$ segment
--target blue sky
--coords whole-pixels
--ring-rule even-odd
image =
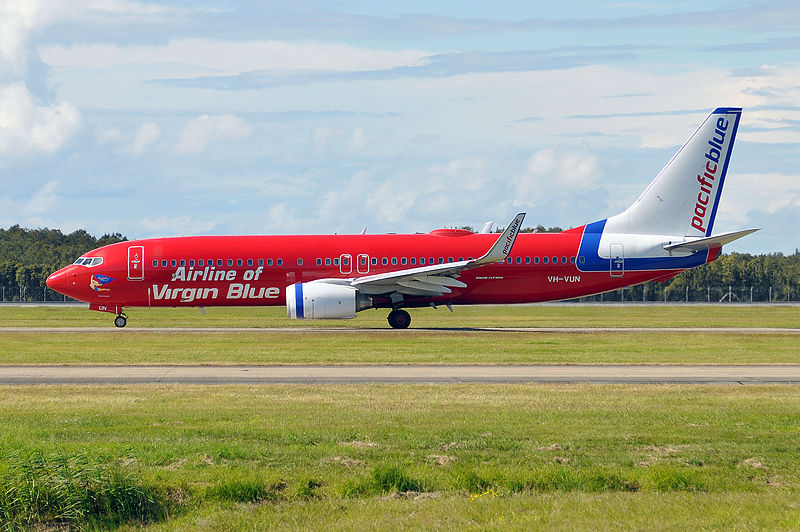
[[[117,231],[134,238],[202,234],[268,234],[354,232],[425,232],[438,227],[505,223],[521,210],[528,212],[527,223],[573,227],[618,213],[634,200],[711,109],[720,106],[744,106],[744,114],[716,225],[719,231],[761,226],[762,231],[725,249],[748,252],[793,251],[800,246],[796,228],[800,219],[800,7],[796,1],[622,2],[573,1],[551,2],[302,2],[139,2],[120,0],[10,0],[0,5],[0,226],[54,227],[67,232],[83,227],[95,235]]]

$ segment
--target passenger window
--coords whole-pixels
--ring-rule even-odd
[[[283,260],[284,259],[280,258],[278,259],[277,260],[277,266],[282,266],[283,264]]]
[[[297,260],[297,264],[298,266],[302,266],[303,264],[303,260],[302,258],[298,258]]]
[[[552,256],[552,262],[553,264],[557,264],[558,262],[558,257],[554,256],[553,258]]]
[[[412,265],[416,265],[416,257],[411,257],[410,260],[410,264]]]
[[[436,263],[435,262],[434,257],[429,257],[429,259],[428,264],[432,265]]]
[[[407,263],[407,259],[406,257],[402,257],[401,259],[401,263],[402,265],[406,265]]]
[[[154,260],[153,259],[152,264],[153,267],[157,267],[158,265],[158,260]]]
[[[525,259],[525,264],[530,264],[531,262],[531,258],[528,256],[526,256]]]
[[[168,261],[163,259],[161,263],[162,267],[167,267],[168,265]]]
[[[199,259],[198,261],[198,265],[199,267],[203,267],[204,265],[204,261],[203,259]]]
[[[397,258],[395,257],[394,256],[391,260],[392,265],[397,265]]]
[[[326,266],[330,266],[331,264],[331,260],[330,258],[326,258],[325,260],[325,264]]]
[[[458,257],[458,261],[460,262],[464,260],[463,257]]]
[[[189,265],[190,267],[194,267],[195,265],[195,261],[192,259],[189,260]]]
[[[338,266],[340,261],[339,262],[339,258],[334,258],[333,260],[333,264],[337,266]]]
[[[419,262],[420,265],[424,265],[425,263],[425,259],[424,257],[420,257]]]
[[[366,265],[367,264],[367,260],[366,257],[360,257],[359,261],[362,266]]]
[[[273,264],[273,259],[269,258],[271,259],[267,259],[267,266],[271,267]]]
[[[546,255],[544,258],[543,256],[543,264],[547,264],[549,263],[549,259]]]
[[[566,256],[562,256],[561,258],[561,262],[562,264],[566,264],[567,262],[567,258]]]
[[[516,262],[517,264],[521,264],[522,262],[522,257],[518,256],[517,258],[516,256]]]
[[[540,263],[540,259],[537,255],[537,257],[534,257],[534,264],[538,264]]]
[[[170,263],[172,267],[173,267],[177,266],[177,261],[174,259],[172,259]]]
[[[509,257],[506,260],[506,261],[508,264],[512,264],[513,262],[513,258]]]
[[[439,264],[443,264],[444,263],[444,259],[443,257],[439,257],[438,260]]]
[[[322,260],[321,258],[317,258],[316,260],[316,264],[317,266],[321,266],[322,264]]]
[[[258,266],[264,266],[264,259],[258,259]]]
[[[180,260],[180,265],[181,267],[185,267],[186,265],[186,261],[187,260],[184,259]]]
[[[579,258],[579,262],[580,264],[584,264],[585,262],[585,258],[584,256],[580,256]]]
[[[373,257],[372,259],[371,257],[371,263],[373,266],[377,265],[377,258]]]
[[[383,259],[382,257],[382,265],[386,265],[388,264],[388,260],[385,256]]]
[[[243,259],[237,259],[237,266],[242,266],[243,264]]]
[[[253,266],[253,261],[252,259],[248,259],[247,261],[247,265],[249,266]]]
[[[233,266],[233,259],[228,259],[227,261],[227,265],[230,267]]]

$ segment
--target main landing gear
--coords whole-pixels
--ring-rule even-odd
[[[114,325],[119,328],[122,328],[126,326],[127,320],[127,316],[123,313],[125,312],[122,312],[118,315],[117,315],[114,321]]]
[[[408,328],[411,322],[411,318],[410,314],[406,311],[402,309],[393,309],[389,314],[387,320],[391,327],[395,329],[404,329]]]

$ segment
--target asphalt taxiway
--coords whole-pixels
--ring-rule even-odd
[[[672,383],[689,384],[800,384],[800,365],[329,365],[218,366],[140,366],[96,365],[92,366],[72,365],[49,365],[45,366],[0,366],[0,385],[135,384],[337,384],[360,383],[590,383],[667,384]]]

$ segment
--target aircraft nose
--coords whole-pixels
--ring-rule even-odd
[[[46,280],[46,285],[53,290],[61,293],[65,292],[68,286],[68,279],[69,275],[68,268],[62,268],[49,276]]]

